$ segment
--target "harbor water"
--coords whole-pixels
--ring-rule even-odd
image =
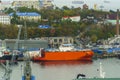
[[[120,73],[120,60],[116,58],[107,58],[105,59],[99,59],[88,62],[89,61],[60,61],[44,62],[31,62],[32,74],[35,76],[36,80],[72,80],[76,78],[77,76],[77,74],[81,73],[87,75],[85,76],[90,78],[98,77],[99,79],[100,75],[99,73],[100,69],[99,71],[100,66],[100,62],[102,63],[102,67],[104,72],[105,72],[105,77],[108,78],[120,78],[119,71]],[[11,80],[22,80],[22,75],[24,74],[23,71],[24,66],[24,62],[19,62],[18,65],[15,65],[11,67],[12,71],[11,76]],[[4,72],[5,70],[1,65],[0,67],[0,76],[1,78],[3,74],[4,76]]]

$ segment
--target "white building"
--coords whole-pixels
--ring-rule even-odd
[[[5,24],[10,24],[10,16],[6,14],[2,13],[0,13],[0,23]]]
[[[52,0],[40,0],[40,7],[45,8],[52,8],[53,7]]]
[[[40,5],[39,0],[13,0],[12,5],[13,8],[23,7],[34,8],[39,10],[40,9]]]
[[[11,2],[9,1],[2,1],[0,0],[0,10],[4,10],[6,8],[10,8],[11,6]]]
[[[13,0],[12,5],[14,8],[23,7],[34,8],[39,10],[40,9],[44,7],[45,8],[53,6],[52,5],[52,1],[50,0]]]
[[[24,19],[31,21],[37,21],[41,20],[41,15],[39,13],[33,12],[16,12],[16,15],[20,17],[20,20],[26,20]],[[14,14],[15,13],[11,13],[8,15],[12,18]]]
[[[70,16],[66,16],[62,18],[62,20],[66,20],[70,19],[72,21],[79,22],[81,18],[79,17],[81,16],[72,16],[68,17]]]

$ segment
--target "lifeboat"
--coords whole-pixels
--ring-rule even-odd
[[[60,45],[58,49],[46,49],[48,50],[44,49],[40,49],[39,55],[37,56],[35,56],[31,59],[34,61],[62,61],[66,60],[64,61],[71,60],[92,60],[92,58],[94,54],[94,52],[90,49],[79,49],[75,48],[73,44],[64,44]]]

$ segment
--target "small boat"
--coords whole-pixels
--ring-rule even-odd
[[[0,49],[0,60],[10,60],[12,56],[12,54],[11,54],[9,49],[2,47]]]
[[[35,56],[31,59],[34,61],[60,61],[75,60],[92,60],[92,58],[94,54],[94,52],[90,49],[82,49],[78,48],[80,49],[74,47],[74,45],[72,44],[64,44],[60,45],[58,49],[40,49],[39,55],[37,56]]]

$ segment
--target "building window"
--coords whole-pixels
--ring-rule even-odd
[[[65,43],[68,43],[68,39],[66,37],[64,40]]]
[[[62,39],[59,39],[59,42],[62,43]]]
[[[70,43],[72,43],[72,39],[70,39]]]
[[[54,39],[54,42],[57,42],[57,39]]]

